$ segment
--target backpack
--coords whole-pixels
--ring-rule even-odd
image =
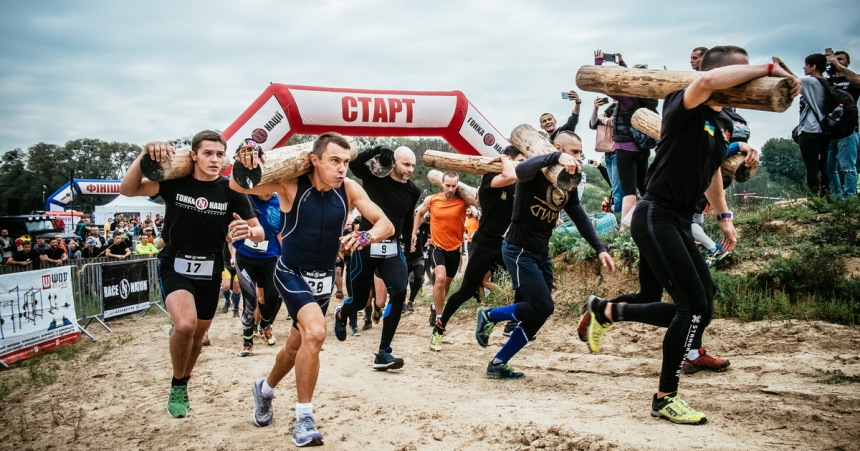
[[[830,135],[838,139],[843,138],[851,134],[857,126],[858,122],[858,111],[856,103],[850,93],[831,84],[825,80],[819,78],[818,80],[824,89],[825,93],[825,106],[821,113],[824,117],[816,117],[824,133]],[[834,119],[830,115],[841,103],[843,110],[842,118]]]
[[[630,130],[634,141],[639,148],[643,150],[650,150],[655,148],[657,144],[657,140],[640,131],[631,125]],[[645,108],[656,113],[657,101],[653,99],[640,99],[635,99],[634,112],[640,108]]]

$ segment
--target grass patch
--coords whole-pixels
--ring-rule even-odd
[[[848,383],[860,383],[860,375],[846,375],[840,369],[832,370],[823,370],[816,367],[815,371],[820,374],[827,377],[824,379],[819,379],[818,382],[824,384],[831,384],[829,385]]]

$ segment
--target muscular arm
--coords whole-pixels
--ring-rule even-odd
[[[846,67],[842,66],[834,56],[830,56],[828,60],[838,72],[840,72],[848,81],[851,85],[855,87],[860,88],[860,76]]]
[[[366,163],[381,152],[379,147],[374,147],[374,148],[365,150],[359,153],[358,154],[355,159],[349,162],[349,170],[357,177],[362,180],[370,177],[374,177]]]
[[[518,180],[526,182],[533,180],[543,167],[544,168],[556,164],[562,154],[561,152],[553,152],[547,154],[535,156],[529,158],[517,165],[515,172]]]
[[[494,177],[490,182],[490,188],[500,188],[512,185],[516,183],[517,179],[516,171],[514,163],[506,154],[499,157],[502,164],[502,172]]]
[[[424,217],[429,210],[429,204],[431,196],[427,196],[424,201],[419,208],[418,211],[414,217],[412,230],[414,235],[419,229]]]
[[[712,178],[711,183],[705,192],[705,197],[711,205],[714,213],[718,215],[727,212],[728,208],[724,193],[721,169],[717,168]],[[723,240],[722,245],[725,252],[731,251],[737,245],[737,233],[734,227],[731,219],[720,220],[720,226],[723,233]]]
[[[372,223],[373,227],[368,231],[372,236],[374,241],[378,241],[386,239],[394,233],[394,229],[393,225],[378,206],[370,200],[363,188],[355,182],[349,179],[345,180],[347,194],[351,205],[357,208],[362,217]]]
[[[706,72],[692,83],[684,92],[684,109],[690,110],[705,102],[714,91],[733,87],[754,79],[767,76],[769,64],[762,65],[734,65],[717,68]],[[773,76],[793,78],[792,98],[799,93],[800,83],[781,67],[774,67]]]
[[[147,152],[145,150],[133,161],[121,182],[120,189],[120,194],[127,196],[145,196],[152,197],[157,195],[159,191],[159,183],[145,178],[140,168],[140,162],[143,156]]]

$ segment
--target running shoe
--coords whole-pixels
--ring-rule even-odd
[[[339,341],[346,341],[346,319],[341,317],[342,306],[338,306],[334,312],[334,333],[336,337]]]
[[[429,324],[432,328],[435,325],[437,317],[436,316],[436,310],[431,306],[429,318]]]
[[[297,419],[292,438],[293,443],[298,447],[311,446],[323,446],[323,435],[316,429],[313,417],[312,415],[304,415]]]
[[[723,252],[722,244],[716,244],[716,248],[714,252],[707,251],[706,261],[708,268],[712,268],[716,266],[720,261],[730,254],[730,252]]]
[[[495,324],[488,318],[488,313],[492,308],[483,308],[477,310],[477,321],[475,333],[476,340],[481,347],[487,347],[490,336],[494,328]]]
[[[406,303],[405,307],[405,311],[410,312],[414,312],[414,308],[413,303],[414,302],[410,301]]]
[[[579,319],[578,324],[577,330],[578,338],[582,341],[587,343],[588,340],[587,335],[587,331],[589,326],[591,322],[591,315],[587,311],[586,305],[583,305],[583,313]]]
[[[591,294],[587,299],[584,309],[588,312],[590,319],[586,334],[589,348],[592,353],[598,353],[600,349],[602,338],[606,331],[610,329],[612,325],[611,323],[601,324],[597,321],[593,310],[602,299]]]
[[[181,385],[177,386],[171,386],[169,394],[169,398],[167,408],[169,415],[175,418],[182,418],[187,416],[190,405],[187,394],[187,385]]]
[[[208,333],[204,333],[204,335],[202,339],[202,342],[203,346],[209,346],[211,343],[208,336]]]
[[[434,331],[432,334],[430,344],[430,349],[433,351],[440,352],[442,349],[442,345],[443,335],[434,329]]]
[[[261,329],[261,334],[265,341],[268,346],[274,346],[276,343],[276,338],[273,333],[271,325],[267,325]]]
[[[253,352],[253,342],[245,341],[243,344],[243,348],[239,355],[242,357],[246,357],[252,354]]]
[[[512,333],[516,328],[519,324],[518,322],[514,321],[508,321],[505,326],[503,333],[503,336],[508,337],[510,337]]]
[[[273,419],[272,402],[274,394],[267,396],[262,393],[262,387],[265,379],[261,379],[252,384],[252,392],[254,400],[254,405],[253,420],[256,426],[263,427],[269,425]]]
[[[693,374],[702,370],[716,371],[717,372],[725,371],[731,364],[728,359],[723,359],[715,358],[707,354],[705,348],[699,348],[699,357],[691,361],[691,360],[685,358],[682,370],[685,374]]]
[[[374,324],[379,324],[380,321],[382,317],[382,312],[381,308],[378,307],[375,302],[372,302],[372,320]]]
[[[487,368],[486,373],[487,377],[495,379],[514,380],[524,378],[525,374],[521,372],[515,372],[511,366],[506,361],[495,365],[491,360]]]
[[[666,419],[674,423],[680,424],[699,425],[707,422],[706,416],[702,413],[695,410],[679,397],[678,392],[667,395],[662,399],[658,400],[655,393],[652,403],[652,407],[651,416]]]
[[[221,310],[222,315],[223,314],[225,314],[229,311],[230,307],[230,302],[226,300]]]
[[[418,295],[422,297],[425,295],[424,291],[424,287],[422,286],[419,290]]]
[[[366,320],[362,328],[362,330],[366,331],[372,329],[373,324],[371,321],[367,320]]]
[[[353,327],[351,329],[352,333],[352,337],[353,336],[357,337],[361,335],[360,334],[359,330],[357,327]]]
[[[373,365],[373,369],[384,371],[398,369],[402,368],[404,364],[404,359],[394,357],[391,353],[391,349],[390,347],[385,350],[377,352]]]
[[[240,317],[239,310],[237,309],[233,309],[233,318],[238,318]]]

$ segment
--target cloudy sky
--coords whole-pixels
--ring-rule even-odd
[[[142,144],[152,140],[169,140],[209,128],[224,130],[271,82],[331,87],[415,90],[460,90],[504,134],[523,122],[536,126],[540,113],[552,112],[561,120],[569,114],[573,104],[560,98],[560,92],[575,88],[576,68],[593,62],[594,48],[623,53],[628,63],[648,63],[650,67],[689,70],[689,53],[693,47],[732,44],[748,48],[752,63],[766,63],[772,55],[780,55],[796,73],[802,73],[803,57],[828,47],[860,55],[860,2],[821,0],[685,2],[624,1],[598,2],[496,0],[492,1],[244,1],[96,1],[78,2],[60,1],[0,2],[0,152],[44,142],[59,144],[82,137]],[[759,146],[769,137],[787,137],[797,118],[796,104],[787,113],[744,113],[752,125],[752,144]],[[584,124],[579,129],[588,155],[595,137]],[[583,92],[583,123],[597,94]]]

